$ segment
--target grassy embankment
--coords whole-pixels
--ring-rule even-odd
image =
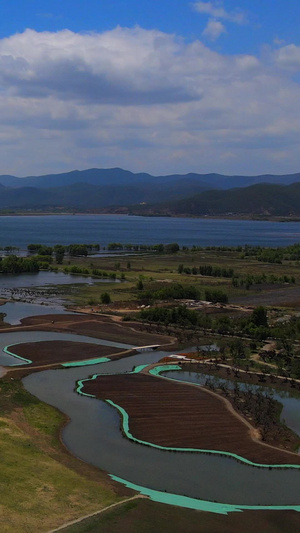
[[[51,407],[42,403],[24,390],[21,382],[6,376],[0,381],[0,440],[1,474],[0,487],[1,493],[0,516],[0,528],[2,532],[42,532],[58,526],[65,522],[85,515],[114,503],[120,499],[104,474],[74,458],[64,450],[59,440],[59,430],[66,419],[63,415]]]

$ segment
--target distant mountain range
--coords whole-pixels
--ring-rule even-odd
[[[151,205],[141,205],[130,208],[129,212],[136,215],[175,216],[237,216],[284,217],[300,217],[300,183],[295,183],[287,186],[272,184],[259,184],[244,188],[238,188],[227,190],[211,190],[180,200]]]
[[[136,174],[119,168],[111,169],[90,169],[82,171],[77,170],[66,173],[21,178],[7,175],[0,175],[0,210],[16,212],[25,211],[123,212],[135,214],[158,214],[203,216],[201,215],[256,214],[287,216],[300,214],[300,173],[287,175],[235,176],[228,176],[217,174],[201,174],[191,173],[184,175],[175,174],[164,176],[155,176],[145,173]]]

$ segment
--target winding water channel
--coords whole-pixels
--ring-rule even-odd
[[[83,460],[108,472],[117,479],[125,480],[145,493],[153,491],[152,496],[160,501],[173,502],[195,508],[211,509],[207,506],[219,505],[217,512],[226,512],[243,508],[267,506],[300,509],[300,468],[266,468],[250,467],[226,456],[184,452],[171,452],[140,445],[123,437],[120,428],[120,420],[118,411],[104,402],[79,395],[76,391],[76,381],[88,378],[93,374],[115,374],[131,371],[134,366],[156,362],[164,356],[165,352],[144,352],[126,358],[95,365],[44,371],[32,374],[22,379],[25,388],[40,399],[64,412],[71,420],[62,432],[62,440],[72,453]],[[0,337],[0,349],[17,343],[50,340],[68,340],[128,348],[132,346],[78,335],[50,332],[26,332],[3,333]],[[0,364],[11,365],[17,364],[15,358],[3,353],[0,357]]]
[[[199,500],[208,500],[236,506],[285,506],[292,507],[300,505],[300,470],[296,468],[292,469],[277,468],[271,469],[246,466],[231,458],[222,456],[183,452],[168,452],[137,444],[124,438],[120,431],[120,419],[116,410],[103,402],[78,395],[75,391],[75,383],[79,380],[88,378],[91,374],[112,373],[116,374],[131,370],[134,365],[156,362],[163,357],[164,352],[145,352],[127,358],[96,365],[92,367],[84,367],[44,371],[27,376],[23,381],[25,388],[41,400],[59,409],[69,416],[71,421],[63,431],[62,437],[65,444],[76,456],[118,477],[139,486],[146,487],[156,491],[171,493]],[[59,334],[47,333],[48,340],[63,340]],[[31,340],[42,340],[44,333],[36,332]],[[77,341],[90,342],[90,338],[75,335]],[[25,342],[25,337],[20,337],[19,342]]]

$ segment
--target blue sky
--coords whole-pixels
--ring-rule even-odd
[[[300,3],[295,0],[244,0],[240,2],[229,0],[192,1],[176,0],[93,0],[89,2],[64,0],[36,1],[2,0],[0,9],[0,172],[20,175],[62,171],[77,168],[122,166],[134,171],[146,171],[158,174],[172,172],[209,172],[255,174],[270,172],[279,173],[300,171],[299,151],[300,127],[299,105],[300,57]]]
[[[193,6],[196,2],[181,0],[93,0],[87,1],[55,0],[26,1],[14,0],[2,0],[0,7],[0,37],[8,36],[14,33],[24,31],[27,27],[40,31],[58,31],[66,28],[75,32],[90,31],[100,32],[114,28],[118,25],[129,27],[139,25],[146,29],[158,29],[164,32],[180,35],[190,41],[202,37],[202,33],[208,21],[209,15],[196,11]],[[244,13],[247,20],[241,26],[227,20],[228,31],[221,38],[216,47],[227,53],[252,53],[259,50],[263,44],[272,44],[275,39],[300,45],[300,4],[298,0],[246,0],[239,2],[228,0],[222,2],[210,2],[223,6],[228,13],[240,12]]]

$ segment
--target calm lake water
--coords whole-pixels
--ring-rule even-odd
[[[48,245],[78,243],[97,243],[104,247],[111,242],[115,242],[139,244],[143,243],[148,244],[177,242],[181,245],[191,246],[195,244],[202,246],[237,245],[252,244],[266,246],[284,246],[300,241],[300,222],[288,222],[284,223],[276,222],[179,218],[125,216],[121,215],[80,215],[68,216],[57,215],[53,216],[0,216],[0,247],[11,245],[25,249],[29,243],[42,243]]]

